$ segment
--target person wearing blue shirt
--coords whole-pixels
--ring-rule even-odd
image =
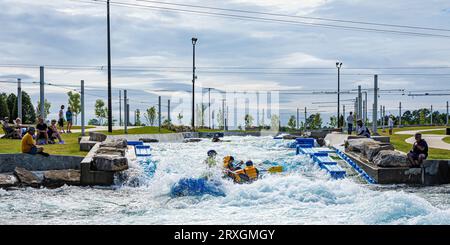
[[[67,129],[67,133],[71,133],[72,123],[73,117],[72,119],[73,114],[70,107],[68,107],[66,113]]]

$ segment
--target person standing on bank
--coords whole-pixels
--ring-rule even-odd
[[[349,115],[347,118],[348,134],[351,135],[353,130],[354,119],[353,114],[351,111]]]
[[[61,105],[61,108],[58,115],[59,117],[58,121],[58,125],[60,130],[60,133],[65,133],[64,128],[64,107],[65,109],[64,105]]]
[[[389,135],[392,135],[393,133],[394,124],[394,120],[393,120],[392,116],[393,115],[389,116],[388,122],[389,130]]]
[[[70,107],[68,107],[66,113],[67,129],[67,133],[72,133],[71,130],[72,126],[73,114]]]

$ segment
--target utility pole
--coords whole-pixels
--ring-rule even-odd
[[[18,111],[17,110],[18,114],[18,117],[22,120],[23,120],[22,115],[22,110],[23,112],[22,105],[22,96],[21,79],[19,78],[17,79],[18,85],[18,91],[17,95],[18,103],[17,107]]]
[[[171,113],[170,112],[171,102],[169,98],[168,103],[168,118],[170,124],[171,122]]]
[[[130,125],[131,125],[130,120],[130,99],[127,99],[127,124]]]
[[[305,118],[304,122],[305,120],[304,125],[304,129],[306,132],[307,126],[307,107],[305,107],[304,114]]]
[[[258,128],[260,125],[260,120],[259,122],[260,118],[259,105],[260,104],[259,95],[259,91],[256,92],[257,106],[257,118],[256,123]]]
[[[210,130],[211,128],[211,98],[210,94],[211,88],[208,88],[208,111],[209,125]]]
[[[399,120],[398,127],[401,128],[402,122],[402,105],[400,101],[399,104]]]
[[[127,130],[128,125],[127,110],[127,90],[124,90],[124,133],[127,134],[128,134],[128,128]]]
[[[111,83],[111,48],[110,27],[110,0],[107,0],[107,44],[108,52],[107,50],[108,56],[108,132],[112,132],[112,104]]]
[[[361,87],[359,84],[358,89],[358,115],[357,119],[361,119],[361,121],[363,117],[362,108],[362,96]]]
[[[432,124],[430,124],[432,127],[433,123],[433,107],[431,104],[430,118],[430,123]]]
[[[343,121],[343,125],[344,133],[347,127],[346,118],[346,114],[345,105],[343,105],[343,119],[342,123]]]
[[[161,96],[158,96],[158,119],[159,133],[161,130]]]
[[[377,117],[378,99],[378,75],[374,75],[374,98],[372,116],[372,130],[373,134],[376,134],[377,132]]]
[[[382,132],[385,132],[384,123],[383,111],[383,107],[384,106],[380,105],[380,121],[382,129]]]
[[[196,73],[195,58],[195,46],[198,39],[194,37],[190,40],[192,40],[193,50],[193,68],[192,87],[192,123],[191,121],[192,130],[195,131],[195,82],[196,78],[195,71]]]
[[[340,70],[342,66],[342,62],[336,62],[336,66],[338,71],[338,82],[337,99],[337,128],[341,127],[340,126],[339,118],[340,116]]]
[[[448,126],[449,122],[449,103],[447,100],[446,105],[446,126]]]
[[[122,111],[121,106],[122,102],[121,95],[121,90],[119,90],[119,126],[122,126]]]
[[[46,115],[45,114],[45,95],[44,86],[45,82],[44,73],[44,68],[42,65],[40,68],[40,106],[39,104],[40,112],[40,117],[45,120]]]
[[[222,99],[222,122],[223,130],[225,133],[225,99]]]
[[[85,101],[84,84],[84,80],[81,80],[81,104],[81,135],[84,136],[85,136]]]
[[[296,119],[297,124],[296,122],[297,127],[296,127],[298,131],[299,127],[299,122],[300,124],[299,119],[299,108],[297,108],[297,121]]]
[[[368,105],[367,91],[362,92],[364,93],[364,98],[363,109],[363,113],[364,123],[367,127],[368,121],[368,116],[367,103]]]

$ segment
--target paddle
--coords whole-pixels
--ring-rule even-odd
[[[283,167],[281,166],[274,166],[272,167],[271,167],[267,169],[259,170],[262,172],[277,173],[283,172]]]

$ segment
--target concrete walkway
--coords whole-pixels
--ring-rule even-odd
[[[418,132],[425,132],[422,136],[427,142],[429,147],[432,148],[447,150],[450,150],[450,144],[447,143],[442,140],[448,136],[446,135],[426,134],[427,131],[444,130],[446,129],[444,128],[438,128],[436,129],[431,129],[417,130],[403,131],[397,132],[394,134],[407,135],[413,135],[417,133]],[[415,141],[414,136],[411,137],[406,139],[405,142],[406,142],[412,145]]]

